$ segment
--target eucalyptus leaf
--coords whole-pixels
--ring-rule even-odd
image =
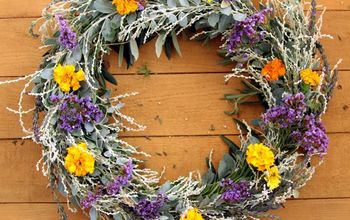
[[[225,7],[227,8],[222,8],[220,11],[221,13],[228,16],[231,15],[232,11],[231,7]]]
[[[173,44],[176,51],[179,55],[180,56],[182,56],[181,50],[179,45],[175,31],[172,31],[171,34]]]
[[[165,38],[164,34],[160,34],[157,39],[155,45],[156,50],[156,54],[158,58],[160,57],[162,52],[163,46],[165,42]]]
[[[236,13],[232,14],[232,15],[234,19],[234,20],[238,21],[242,21],[246,19],[247,17],[247,15],[242,13]]]
[[[124,45],[120,45],[119,49],[118,58],[118,66],[121,67],[123,62],[124,52]]]
[[[136,61],[139,57],[139,51],[137,43],[135,39],[131,39],[130,42],[130,46],[131,52],[135,59]]]
[[[176,1],[177,0],[167,0],[167,5],[171,8],[173,8],[177,6]]]
[[[188,24],[188,19],[185,13],[184,12],[180,12],[178,18],[179,16],[179,23],[181,27],[186,27]]]
[[[53,68],[48,68],[50,69],[44,69],[40,74],[40,76],[42,79],[49,80],[53,79]]]
[[[188,0],[179,0],[180,5],[185,7],[189,7],[190,6]]]
[[[211,27],[215,27],[218,22],[220,18],[219,14],[214,13],[212,14],[208,17],[208,22]]]
[[[94,8],[98,11],[102,13],[107,13],[105,14],[114,13],[116,11],[114,6],[111,1],[107,0],[96,0],[94,3]]]
[[[98,218],[98,214],[95,208],[93,207],[92,207],[89,212],[90,220],[97,220]]]

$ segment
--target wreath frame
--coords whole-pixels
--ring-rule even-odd
[[[209,219],[240,219],[265,217],[278,218],[265,212],[271,209],[278,209],[289,197],[297,197],[299,188],[303,187],[323,160],[328,148],[328,139],[320,118],[326,111],[327,105],[337,81],[337,63],[332,69],[319,39],[332,36],[321,34],[323,12],[317,20],[316,13],[316,1],[312,0],[310,9],[304,14],[304,4],[298,0],[271,0],[256,7],[251,1],[151,0],[147,2],[132,0],[52,0],[39,19],[33,22],[30,31],[36,37],[41,36],[44,47],[49,47],[37,72],[15,80],[3,81],[0,85],[29,79],[21,93],[18,110],[8,109],[19,115],[23,133],[43,147],[43,154],[37,166],[49,180],[62,219],[68,219],[63,207],[59,202],[56,191],[67,197],[67,205],[71,203],[89,211],[90,220],[105,219],[125,220],[132,219],[190,219],[194,220]],[[118,83],[104,63],[104,56],[114,50],[118,53],[119,65],[125,59],[128,66],[133,65],[139,56],[139,47],[156,36],[155,52],[159,58],[164,46],[167,57],[170,58],[172,47],[181,55],[177,34],[188,30],[192,35],[191,39],[210,40],[221,36],[223,43],[219,50],[226,64],[236,64],[225,78],[226,82],[233,77],[241,78],[246,88],[239,94],[226,94],[225,99],[234,103],[234,110],[227,114],[238,114],[240,104],[249,104],[249,97],[258,95],[267,110],[262,116],[262,120],[255,121],[255,126],[250,126],[246,121],[235,119],[240,135],[240,146],[225,137],[221,137],[229,148],[216,171],[210,157],[207,161],[209,169],[203,178],[196,172],[158,186],[161,177],[157,172],[142,167],[142,160],[132,157],[136,155],[151,156],[118,138],[122,130],[141,130],[146,129],[132,118],[122,113],[122,99],[138,93],[129,93],[112,98],[105,82]],[[31,83],[35,86],[28,95],[35,97],[35,109],[23,110],[22,101]],[[34,111],[32,130],[25,127],[22,116]],[[311,165],[311,157],[320,156],[320,164]],[[40,23],[40,35],[34,34],[34,27]],[[39,120],[40,112],[46,112],[43,121]],[[72,212],[77,210],[69,207]]]

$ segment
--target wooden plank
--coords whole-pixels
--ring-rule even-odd
[[[5,18],[14,17],[18,18],[29,17],[37,17],[41,15],[41,10],[51,1],[47,0],[29,0],[25,1],[15,0],[7,1],[9,0],[0,0],[0,5],[3,5],[0,9],[0,18]],[[350,10],[350,0],[317,0],[318,4],[321,5],[326,6],[328,10]]]
[[[17,219],[26,220],[58,220],[57,205],[55,204],[0,204],[0,212],[1,218],[8,220],[19,220]],[[69,219],[70,220],[89,220],[90,218],[82,213],[80,210],[79,213],[72,213],[66,209]]]
[[[26,0],[28,1],[13,0],[7,1],[9,0],[0,0],[0,18],[9,18],[17,17],[15,18],[32,17],[37,17],[41,15],[42,8],[43,10],[50,1],[51,0]]]
[[[135,117],[138,122],[147,126],[146,130],[142,132],[131,132],[122,134],[128,136],[147,136],[191,135],[237,134],[237,130],[232,120],[232,117],[224,114],[224,111],[231,110],[233,106],[222,99],[224,93],[235,93],[241,86],[239,80],[233,80],[227,85],[224,84],[224,74],[171,74],[169,75],[153,75],[149,77],[130,75],[118,76],[119,83],[118,90],[114,94],[122,94],[135,91],[140,92],[140,95],[125,99],[126,106],[123,112],[128,115]],[[340,72],[340,86],[336,89],[335,94],[329,105],[328,111],[324,118],[328,132],[350,132],[350,121],[349,115],[350,97],[346,94],[350,89],[349,72]],[[18,120],[18,116],[7,111],[6,107],[16,108],[17,106],[19,93],[23,87],[22,83],[1,86],[0,95],[0,138],[16,138],[23,136]],[[258,105],[242,106],[240,118],[245,119],[249,122],[254,118],[258,118],[263,110],[262,106]],[[24,106],[26,110],[33,107],[34,103],[31,98],[25,98]],[[26,126],[31,127],[31,116],[25,118]]]
[[[155,54],[154,45],[154,41],[143,46],[140,50],[140,59],[131,69],[126,69],[126,64],[121,68],[117,68],[117,58],[114,53],[108,58],[111,68],[111,72],[118,74],[132,74],[136,73],[139,67],[145,64],[155,73],[183,73],[226,72],[230,71],[230,66],[222,66],[217,64],[220,59],[216,54],[217,49],[220,44],[218,40],[209,43],[208,47],[203,46],[200,42],[197,42],[180,39],[183,57],[179,57],[176,53],[171,60],[167,60],[164,54],[158,60]],[[0,76],[15,76],[24,75],[35,71],[37,68],[44,50],[37,49],[40,45],[39,40],[31,38],[27,32],[29,26],[32,19],[0,19],[0,29],[3,30],[0,34],[0,58]],[[350,50],[350,37],[347,31],[350,27],[350,23],[343,21],[350,20],[350,11],[327,12],[325,16],[324,27],[324,33],[334,34],[335,40],[324,40],[325,46],[332,64],[335,64],[339,58],[344,58],[344,63],[339,67],[342,69],[350,69],[350,55],[346,52]]]
[[[320,199],[316,200],[291,200],[286,203],[286,208],[282,209],[272,212],[273,213],[280,216],[284,220],[348,220],[350,216],[350,199]]]
[[[205,158],[209,155],[211,150],[213,150],[213,162],[217,166],[222,157],[223,153],[227,151],[227,146],[222,142],[218,136],[207,137],[153,137],[149,140],[145,138],[125,138],[126,141],[136,146],[140,146],[140,149],[151,154],[153,157],[148,159],[144,165],[149,168],[159,171],[166,167],[164,179],[176,179],[176,177],[187,174],[192,171],[199,171],[203,173],[206,169]],[[48,182],[46,178],[42,177],[41,173],[36,171],[35,166],[41,155],[41,147],[29,141],[23,142],[19,141],[15,144],[9,140],[0,140],[0,169],[2,172],[2,176],[0,180],[0,202],[52,202],[52,197],[51,192],[46,187]],[[345,143],[349,140],[350,134],[332,134],[329,152],[325,159],[325,163],[317,170],[312,180],[300,191],[300,198],[319,198],[350,197],[350,170],[345,168],[350,166],[349,158],[350,154]],[[238,138],[233,136],[233,140],[239,143]]]
[[[350,215],[350,199],[318,199],[314,200],[294,200],[288,201],[285,208],[271,212],[280,216],[284,220],[294,220],[298,219],[303,220],[348,220]],[[0,204],[0,214],[3,219],[10,220],[56,220],[58,217],[57,212],[57,208],[55,204]],[[87,220],[90,218],[80,212],[76,214],[68,212],[69,218],[71,220]]]

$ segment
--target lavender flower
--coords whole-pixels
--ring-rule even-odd
[[[70,94],[62,99],[59,108],[60,113],[59,122],[60,128],[68,132],[72,132],[76,130],[81,129],[84,123],[96,123],[101,121],[104,115],[102,111],[98,107],[98,106],[93,104],[90,97],[86,97],[80,98],[76,95]],[[52,102],[56,102],[60,101],[60,98],[56,96],[51,96],[50,99]]]
[[[251,43],[257,42],[261,40],[265,37],[263,32],[259,32],[255,29],[257,29],[256,25],[263,23],[265,19],[265,16],[273,10],[270,7],[269,9],[265,9],[252,15],[248,17],[244,20],[236,23],[233,28],[232,33],[229,40],[227,48],[229,52],[232,52],[238,48],[242,43],[245,38],[248,42]]]
[[[134,208],[135,213],[142,219],[145,220],[151,220],[159,218],[160,214],[160,210],[168,200],[167,197],[161,194],[160,194],[152,201],[146,199],[142,199]]]
[[[58,39],[60,44],[66,48],[70,50],[74,50],[77,46],[78,45],[77,41],[77,37],[76,33],[72,31],[72,30],[69,26],[67,20],[64,19],[62,15],[56,15],[56,19],[58,23],[59,27],[60,34]]]
[[[221,198],[223,201],[231,203],[240,202],[244,200],[245,200],[251,196],[251,194],[249,191],[249,183],[245,181],[242,181],[238,183],[234,183],[232,180],[228,179],[221,181],[221,186],[225,188],[225,191],[222,193]]]
[[[262,117],[265,125],[269,123],[273,123],[275,125],[279,128],[287,128],[298,123],[302,120],[303,112],[305,111],[306,107],[306,106],[303,93],[298,93],[294,95],[288,95],[284,97],[282,101],[283,103],[282,105],[273,107],[268,110]]]
[[[307,155],[311,156],[314,154],[319,154],[323,155],[327,153],[328,148],[329,140],[326,134],[326,131],[323,125],[320,121],[314,114],[310,114],[310,115],[305,116],[304,121],[303,119],[301,131],[295,131],[292,135],[293,139],[296,140],[299,145],[306,150],[307,154]]]
[[[131,159],[124,167],[124,175],[120,176],[119,176],[115,179],[113,183],[109,184],[107,187],[107,193],[110,195],[116,195],[120,193],[121,188],[129,184],[129,182],[132,177],[133,165]]]

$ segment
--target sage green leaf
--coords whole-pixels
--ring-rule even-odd
[[[220,11],[221,13],[228,16],[231,15],[232,11],[231,7],[225,7],[227,8],[222,8]]]
[[[137,43],[135,39],[131,39],[130,42],[130,46],[131,52],[135,59],[136,61],[139,57],[139,51]]]
[[[165,38],[164,34],[160,34],[157,39],[155,45],[156,50],[156,54],[158,58],[160,57],[162,52],[163,46],[165,42]]]
[[[118,29],[121,25],[121,15],[117,14],[111,19],[111,25],[113,29]]]
[[[53,68],[48,68],[50,69],[45,69],[40,73],[40,77],[43,79],[48,80],[53,79]]]
[[[180,12],[178,18],[179,16],[179,23],[181,27],[186,27],[188,24],[188,19],[185,13],[184,12]]]
[[[171,8],[173,8],[177,6],[176,1],[177,0],[167,0],[167,5]]]
[[[90,220],[97,220],[98,218],[98,214],[95,208],[93,207],[92,207],[89,212],[90,218]]]
[[[171,12],[168,16],[169,21],[174,24],[175,23],[177,22],[177,17],[173,14]]]
[[[108,14],[111,13],[116,12],[116,8],[112,3],[111,1],[107,0],[96,0],[94,3],[94,8],[98,11],[102,13]]]
[[[118,58],[118,66],[121,67],[122,65],[124,54],[124,45],[120,45],[119,49]]]
[[[235,13],[231,16],[233,16],[234,20],[238,21],[242,21],[246,19],[247,17],[247,15],[242,13]]]
[[[208,17],[208,22],[211,27],[215,27],[218,22],[220,17],[219,14],[214,13],[212,14]]]
[[[179,0],[181,6],[188,7],[190,6],[188,1],[186,0]]]
[[[182,56],[181,50],[179,45],[175,31],[173,31],[171,32],[172,40],[173,44],[175,49],[179,55],[180,56]]]

